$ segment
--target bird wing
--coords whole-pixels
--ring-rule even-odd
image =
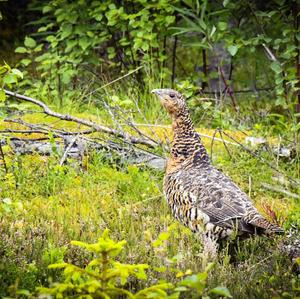
[[[213,167],[212,167],[204,171],[198,171],[195,174],[195,169],[193,169],[193,173],[187,172],[182,172],[180,176],[181,178],[179,184],[182,184],[182,190],[186,190],[185,194],[188,198],[189,203],[198,208],[210,218],[210,222],[215,225],[228,228],[232,228],[238,225],[238,228],[244,231],[253,231],[252,225],[248,224],[244,221],[244,216],[248,214],[248,213],[259,214],[246,194],[226,176]],[[188,177],[188,180],[184,179]]]

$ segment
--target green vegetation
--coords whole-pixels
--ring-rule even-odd
[[[245,240],[233,240],[222,245],[217,259],[212,262],[204,251],[199,238],[173,219],[162,193],[162,171],[149,168],[143,163],[135,163],[98,151],[89,150],[80,161],[70,158],[60,164],[63,153],[56,149],[56,142],[63,142],[50,129],[72,132],[87,130],[86,126],[46,116],[34,105],[4,94],[7,89],[44,101],[53,110],[72,115],[140,137],[146,135],[159,142],[155,149],[142,145],[135,146],[165,157],[171,136],[170,121],[158,102],[149,92],[159,86],[176,88],[186,96],[195,123],[216,166],[234,179],[253,200],[260,211],[272,221],[276,221],[288,231],[293,226],[300,228],[299,187],[300,172],[299,151],[299,107],[300,53],[299,4],[295,1],[195,1],[164,0],[104,1],[28,0],[18,7],[9,0],[0,2],[0,298],[44,298],[49,293],[54,298],[255,298],[300,298],[300,278],[295,269],[299,259],[292,260],[281,250],[285,237],[255,237]],[[51,143],[51,155],[19,155],[14,152],[12,143],[16,138],[40,140]],[[113,141],[125,146],[127,141],[100,131],[86,135],[95,140]],[[269,142],[251,147],[245,143],[248,136],[263,137]],[[30,134],[24,122],[47,128]],[[279,155],[280,148],[289,150],[290,155]],[[272,190],[263,188],[267,184],[276,188]],[[7,119],[24,123],[11,123]],[[217,128],[224,134],[215,133]]]

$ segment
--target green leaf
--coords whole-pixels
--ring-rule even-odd
[[[282,68],[280,63],[276,61],[273,61],[270,66],[273,71],[277,74],[283,73],[282,72]]]
[[[27,49],[24,47],[18,47],[15,49],[15,53],[27,53]]]
[[[36,42],[33,38],[27,37],[25,37],[24,45],[27,47],[32,48],[36,47]]]
[[[17,76],[15,74],[11,73],[10,73],[6,75],[5,75],[3,79],[3,83],[6,84],[10,84],[17,83]]]
[[[31,62],[31,60],[29,59],[25,59],[27,58],[23,59],[19,62],[25,66],[28,66]]]
[[[50,6],[44,6],[42,11],[44,14],[52,10],[52,7]]]
[[[211,38],[214,34],[216,30],[216,27],[213,25],[210,35]]]
[[[88,39],[86,38],[82,38],[79,40],[79,44],[82,49],[85,50],[89,47],[90,43]]]
[[[2,89],[0,89],[0,102],[4,102],[6,98],[6,95],[4,90]]]
[[[223,31],[227,29],[227,23],[225,22],[219,22],[217,26],[218,26],[219,30]]]
[[[224,0],[223,3],[224,8],[225,7],[229,4],[230,0]]]
[[[23,74],[20,70],[13,68],[11,71],[11,72],[20,78],[23,79]]]
[[[216,294],[221,296],[224,297],[228,298],[232,298],[232,296],[229,291],[226,287],[222,287],[218,286],[220,287],[215,287],[214,289],[210,290],[210,293]]]
[[[62,26],[62,30],[61,39],[64,39],[70,36],[72,32],[72,28],[73,28],[71,24],[65,24]]]
[[[0,75],[2,75],[6,73],[10,70],[10,67],[7,65],[3,65],[5,66],[0,66]]]
[[[25,296],[30,297],[31,294],[29,290],[23,289],[18,289],[16,292],[16,294],[20,295],[24,295]]]
[[[234,45],[230,45],[227,49],[232,56],[236,56],[234,55],[236,54],[238,50],[238,46]]]
[[[43,44],[42,44],[38,45],[38,46],[34,48],[34,52],[38,52],[42,50],[43,46]]]
[[[71,83],[70,82],[75,73],[75,71],[73,70],[67,70],[65,71],[64,71],[61,78],[62,78],[62,82],[65,84]]]

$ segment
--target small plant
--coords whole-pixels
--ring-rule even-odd
[[[11,68],[8,64],[5,63],[4,65],[0,65],[0,103],[5,101],[6,99],[6,95],[4,89],[6,87],[12,88],[13,85],[18,83],[19,80],[24,78],[22,72],[15,68]]]
[[[80,298],[115,298],[119,296],[123,298],[179,298],[181,293],[189,293],[193,297],[198,298],[202,296],[206,290],[206,282],[211,265],[203,273],[194,274],[187,276],[182,280],[174,284],[165,281],[161,281],[155,284],[134,293],[126,289],[126,284],[134,279],[147,281],[147,275],[145,270],[150,266],[146,264],[123,264],[116,260],[116,258],[122,250],[127,241],[116,242],[109,238],[107,229],[96,244],[91,244],[75,241],[72,242],[73,245],[81,247],[95,255],[94,259],[88,263],[86,267],[81,267],[67,263],[58,263],[50,265],[49,268],[54,269],[64,269],[64,281],[54,283],[49,287],[41,287],[37,289],[38,295],[50,295],[56,298],[68,298],[76,296]],[[226,288],[218,287],[207,292],[216,296],[231,297],[229,292]]]

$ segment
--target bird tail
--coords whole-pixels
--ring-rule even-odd
[[[264,218],[262,217],[254,217],[253,220],[249,221],[249,223],[258,228],[259,228],[263,229],[266,234],[283,234],[284,232],[283,228],[282,228],[276,224],[270,222]]]

